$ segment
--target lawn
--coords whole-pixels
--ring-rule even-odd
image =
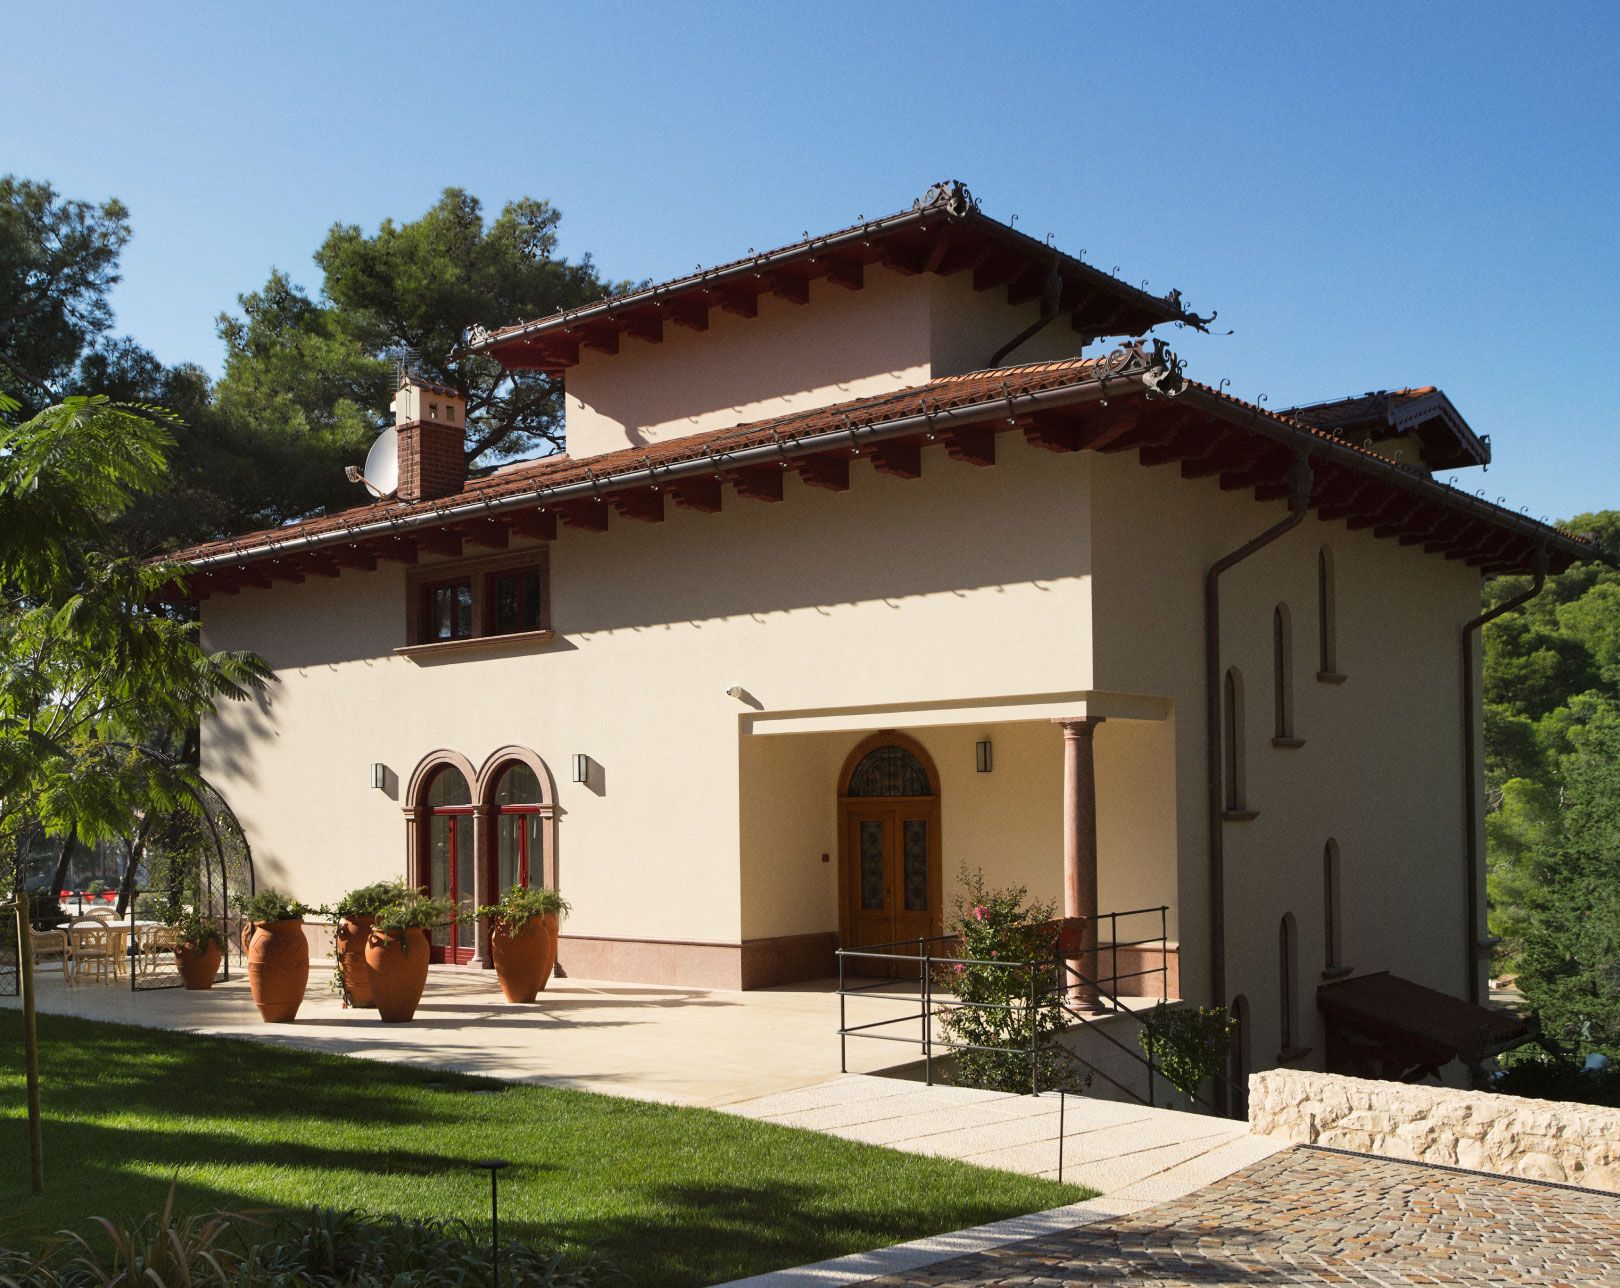
[[[159,1207],[173,1177],[186,1210],[327,1206],[409,1217],[463,1218],[481,1229],[488,1216],[488,1175],[470,1163],[496,1155],[513,1161],[501,1180],[502,1229],[514,1238],[597,1254],[639,1284],[706,1284],[1040,1210],[1088,1196],[1084,1189],[850,1142],[720,1114],[554,1088],[518,1085],[271,1046],[41,1015],[47,1189],[37,1197],[28,1190],[20,1018],[0,1009],[0,1244],[18,1246],[59,1228],[85,1229],[91,1215],[136,1216]]]

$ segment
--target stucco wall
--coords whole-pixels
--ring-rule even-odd
[[[898,481],[858,465],[846,494],[790,485],[780,505],[729,499],[720,516],[671,510],[662,525],[616,522],[606,535],[563,529],[550,554],[555,644],[422,664],[392,654],[404,640],[403,572],[395,566],[207,600],[202,617],[209,646],[257,648],[281,677],[264,707],[228,707],[204,729],[204,765],[244,817],[262,878],[313,901],[402,870],[405,829],[397,796],[369,788],[369,764],[383,761],[399,783],[430,750],[450,747],[477,764],[495,748],[516,743],[538,751],[559,784],[559,881],[576,908],[567,930],[579,934],[734,942],[743,934],[739,716],[755,709],[726,695],[733,684],[769,710],[839,709],[891,702],[933,702],[1084,689],[1090,680],[1088,460],[1014,447],[993,471],[949,461],[941,448],[925,451],[923,479]],[[568,782],[572,754],[588,753],[602,774],[589,788]],[[824,811],[835,788],[830,770],[814,808]]]
[[[1582,1105],[1279,1069],[1256,1075],[1250,1080],[1249,1121],[1254,1132],[1297,1142],[1543,1180],[1620,1191],[1620,1110]]]
[[[1245,682],[1247,805],[1259,813],[1253,821],[1225,823],[1228,998],[1245,995],[1252,1018],[1248,1044],[1255,1068],[1272,1064],[1280,1046],[1279,925],[1291,911],[1298,927],[1297,1015],[1308,1064],[1321,1064],[1322,1040],[1313,995],[1325,965],[1322,850],[1329,837],[1340,847],[1343,962],[1361,972],[1386,969],[1454,994],[1464,994],[1460,628],[1478,609],[1478,576],[1472,568],[1312,518],[1225,575],[1222,582],[1223,667],[1236,665]],[[1095,471],[1094,677],[1097,688],[1169,695],[1175,708],[1183,968],[1187,997],[1208,995],[1208,907],[1202,592],[1205,569],[1285,514],[1283,503],[1257,504],[1247,492],[1222,492],[1214,479],[1183,480],[1174,468],[1143,469],[1132,453],[1099,458]],[[1272,611],[1286,603],[1292,618],[1296,748],[1273,747]],[[1336,575],[1338,661],[1344,684],[1317,681],[1317,552],[1325,543],[1333,550]]]
[[[801,305],[766,294],[758,299],[758,317],[749,320],[712,307],[707,331],[697,332],[666,322],[660,344],[623,336],[617,356],[586,349],[566,377],[567,450],[576,458],[823,406],[988,366],[991,354],[1040,315],[1037,302],[1008,307],[1005,289],[973,291],[970,274],[906,276],[873,264],[865,270],[865,288],[854,292],[822,280],[811,283],[809,303]],[[1008,357],[1007,362],[1026,362],[1078,354],[1081,340],[1065,320],[1055,322]]]

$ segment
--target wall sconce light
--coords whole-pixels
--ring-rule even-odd
[[[387,766],[381,762],[374,762],[371,766],[371,785],[373,789],[382,790],[386,788],[387,780]]]
[[[990,773],[992,769],[992,744],[989,738],[976,742],[976,770],[980,773]]]
[[[581,753],[573,755],[573,764],[572,781],[576,783],[585,783],[589,780],[590,760],[588,755]]]

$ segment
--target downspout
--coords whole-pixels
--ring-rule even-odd
[[[1222,736],[1222,692],[1219,579],[1224,573],[1299,525],[1306,515],[1314,478],[1310,457],[1297,456],[1288,470],[1288,515],[1239,548],[1214,563],[1206,573],[1204,596],[1206,715],[1206,754],[1210,900],[1210,1005],[1223,1008],[1226,1002],[1225,951],[1224,810]]]
[[[1038,318],[1019,332],[994,352],[986,365],[992,369],[998,367],[1005,357],[1037,334],[1060,316],[1061,297],[1063,284],[1056,253],[1054,252],[1048,274],[1044,280]]]
[[[1475,745],[1476,733],[1473,638],[1485,624],[1521,607],[1540,594],[1544,588],[1550,552],[1543,541],[1535,549],[1533,582],[1530,588],[1477,616],[1463,626],[1461,634],[1465,827],[1464,885],[1465,891],[1465,960],[1468,1002],[1480,1004],[1478,961],[1481,943],[1478,909],[1479,890],[1478,767]]]

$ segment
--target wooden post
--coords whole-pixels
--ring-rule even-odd
[[[30,901],[25,890],[16,904],[19,979],[23,1022],[27,1102],[32,1190],[37,1194],[44,1189],[42,1123],[38,1065],[38,1049],[30,920]]]
[[[1095,729],[1102,718],[1090,717],[1084,719],[1059,721],[1064,735],[1063,839],[1064,843],[1064,916],[1070,919],[1081,919],[1080,955],[1069,959],[1071,968],[1094,981],[1098,968],[1097,956],[1098,872],[1094,740]],[[1069,991],[1073,1002],[1088,1009],[1098,1006],[1096,987],[1072,982]]]

